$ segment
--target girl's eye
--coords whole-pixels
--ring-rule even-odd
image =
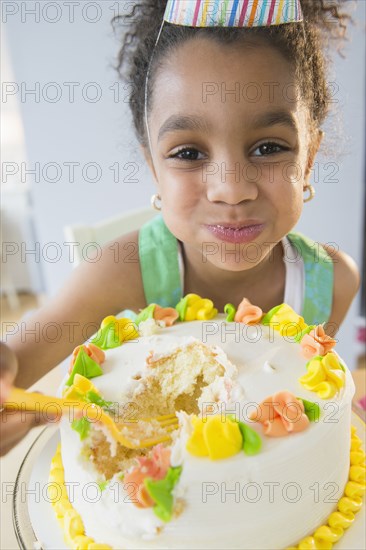
[[[169,157],[170,158],[177,159],[185,161],[190,161],[203,160],[201,159],[205,157],[198,150],[192,147],[186,147],[179,150],[174,154]],[[200,159],[200,155],[202,155],[201,157]]]
[[[263,157],[268,156],[290,150],[289,148],[274,142],[265,142],[258,146],[253,152],[253,156],[259,157]],[[205,158],[203,153],[202,153],[193,147],[183,147],[175,153],[168,158],[177,159],[183,161],[193,162],[194,161],[202,160]]]
[[[253,155],[258,157],[262,156],[266,156],[282,152],[283,151],[287,151],[290,149],[277,143],[269,142],[265,142],[267,143],[263,143],[254,150]]]

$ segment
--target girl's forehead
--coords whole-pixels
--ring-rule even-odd
[[[153,93],[152,118],[157,122],[174,113],[195,112],[212,117],[219,112],[223,115],[256,117],[264,110],[279,110],[283,112],[296,113],[301,103],[301,99],[292,67],[277,50],[267,45],[238,43],[227,45],[219,43],[211,39],[194,39],[186,42],[171,53],[157,73]]]

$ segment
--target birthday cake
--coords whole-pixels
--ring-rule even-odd
[[[326,335],[322,325],[310,326],[285,303],[266,313],[244,299],[237,309],[228,303],[223,314],[218,314],[211,301],[189,294],[173,309],[152,304],[133,319],[107,317],[93,340],[75,350],[69,372],[61,390],[66,399],[85,402],[85,410],[102,410],[115,420],[121,431],[136,448],[127,448],[116,441],[107,427],[97,417],[75,411],[72,418],[64,416],[61,423],[61,443],[51,464],[50,483],[57,486],[51,501],[69,546],[78,549],[118,548],[199,548],[282,549],[290,546],[300,548],[330,548],[351,524],[361,505],[365,486],[365,467],[361,441],[351,429],[351,408],[354,386],[350,372],[334,350],[335,340]],[[162,442],[140,449],[139,441],[161,436]],[[174,414],[177,424],[159,423],[155,418]]]

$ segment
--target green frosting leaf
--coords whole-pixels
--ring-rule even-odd
[[[310,359],[306,364],[306,369],[310,363],[310,362],[315,361],[320,361],[320,363],[323,359],[323,356],[317,355],[319,356],[315,356]]]
[[[184,321],[187,308],[188,297],[186,296],[184,297],[183,297],[175,307],[179,314],[179,319],[180,321]]]
[[[233,322],[235,317],[236,311],[236,309],[234,305],[230,303],[229,303],[224,306],[224,311],[227,315],[226,320],[228,322]]]
[[[265,325],[269,325],[272,318],[277,312],[284,304],[279,304],[281,305],[276,306],[264,315],[261,321],[262,324]]]
[[[99,406],[104,409],[109,409],[115,404],[112,402],[104,400],[101,396],[92,390],[90,390],[85,394],[85,398],[87,402],[93,403]]]
[[[307,334],[316,327],[314,326],[316,325],[309,325],[299,333],[293,338],[295,342],[299,342],[302,340],[303,336]]]
[[[250,455],[254,455],[259,453],[261,449],[262,445],[262,441],[258,433],[247,425],[239,421],[238,423],[243,439],[243,449],[246,454]]]
[[[105,480],[107,481],[104,481],[98,482],[98,486],[101,492],[103,492],[106,488],[108,485],[109,481]]]
[[[235,415],[228,415],[228,418],[238,424],[243,440],[243,450],[246,454],[250,455],[254,455],[259,453],[262,446],[262,442],[261,438],[258,433],[246,424],[236,419]]]
[[[319,420],[320,416],[320,408],[318,404],[314,402],[309,401],[302,398],[297,397],[297,399],[301,400],[303,403],[304,407],[304,411],[306,415],[311,422],[316,422]]]
[[[172,493],[175,486],[178,482],[182,471],[182,467],[170,467],[164,479],[160,480],[154,480],[150,478],[144,478],[144,484],[150,497],[155,501],[154,510],[155,515],[165,522],[169,522],[172,518],[174,499]]]
[[[80,347],[79,351],[76,358],[72,371],[69,378],[66,383],[66,385],[71,386],[73,383],[75,374],[79,374],[87,378],[91,378],[102,375],[103,371],[99,364],[94,361],[85,351],[83,347]]]
[[[104,350],[115,348],[121,346],[122,342],[120,341],[116,332],[115,322],[113,321],[107,325],[103,328],[99,329],[96,336],[92,341],[93,344]]]
[[[148,306],[141,311],[137,316],[135,320],[135,324],[139,325],[139,323],[147,320],[148,319],[153,318],[154,312],[156,305],[157,304],[153,303]]]
[[[90,422],[86,417],[82,417],[82,418],[74,420],[71,425],[74,430],[78,432],[80,436],[80,440],[84,440],[88,435],[90,430]]]

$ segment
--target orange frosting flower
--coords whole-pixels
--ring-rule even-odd
[[[153,316],[155,320],[157,320],[164,321],[166,326],[168,327],[172,326],[174,322],[178,319],[179,315],[178,311],[175,308],[167,307],[164,308],[158,305],[155,305]]]
[[[257,306],[252,305],[248,299],[244,298],[239,305],[236,313],[234,319],[235,322],[240,322],[249,325],[251,325],[259,323],[263,315],[262,309]]]
[[[323,325],[318,325],[312,330],[307,334],[304,335],[302,339],[300,344],[302,349],[302,353],[305,358],[310,359],[315,356],[324,356],[332,350],[336,343],[336,340],[332,338],[325,333]]]
[[[264,430],[264,434],[270,437],[280,437],[285,436],[291,433],[301,432],[307,428],[310,422],[305,412],[304,406],[302,401],[296,398],[292,393],[285,391],[281,391],[267,398],[259,404],[258,409],[249,415],[251,420],[260,422],[263,426]]]
[[[165,447],[161,443],[153,448],[149,457],[137,457],[138,465],[125,475],[123,480],[124,488],[135,505],[140,508],[146,508],[154,506],[155,503],[148,493],[144,483],[144,478],[151,478],[155,480],[159,480],[165,477],[170,466],[170,457],[171,453],[170,449]]]
[[[89,357],[93,360],[99,365],[103,363],[105,359],[105,355],[104,351],[92,343],[88,343],[88,344],[76,347],[73,351],[73,353],[70,367],[69,368],[69,372],[71,373],[74,364],[77,356],[81,347],[82,347]]]

